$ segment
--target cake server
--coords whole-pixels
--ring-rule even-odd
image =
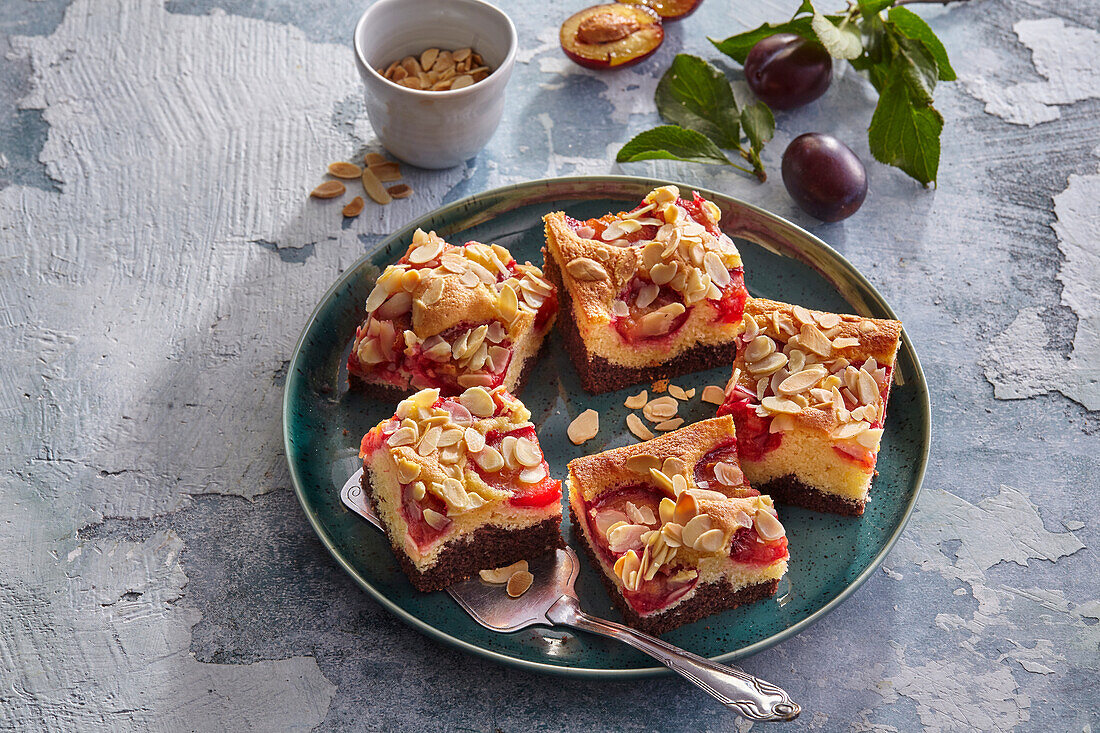
[[[737,668],[717,663],[624,625],[587,614],[581,608],[574,587],[580,568],[579,561],[574,551],[569,546],[527,561],[535,582],[520,598],[510,598],[503,585],[487,583],[477,578],[451,585],[446,591],[480,624],[493,631],[509,633],[534,625],[567,626],[616,639],[646,653],[708,693],[733,712],[753,721],[788,721],[797,718],[801,709],[783,689]],[[345,506],[382,531],[382,524],[373,511],[361,487],[362,468],[348,479],[341,491],[341,499]]]

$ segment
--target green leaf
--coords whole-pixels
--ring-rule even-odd
[[[749,52],[756,43],[762,39],[778,33],[793,33],[809,40],[817,40],[811,26],[811,17],[802,16],[784,23],[772,24],[765,24],[753,30],[729,37],[721,41],[709,39],[718,50],[743,65]]]
[[[615,158],[618,163],[654,159],[668,159],[711,164],[733,164],[711,140],[700,132],[673,125],[665,125],[641,132],[622,147]]]
[[[925,185],[936,180],[940,153],[940,136],[943,126],[943,118],[933,107],[925,105],[914,105],[909,93],[909,87],[901,77],[894,77],[883,89],[871,121],[868,136],[870,149],[875,158],[881,162],[897,167]]]
[[[749,139],[752,150],[758,153],[763,147],[764,143],[772,138],[775,128],[775,122],[773,114],[769,107],[764,102],[756,102],[755,104],[745,107],[741,113],[741,123],[746,135]]]
[[[740,133],[737,104],[729,82],[719,70],[701,58],[686,54],[678,54],[656,88],[655,99],[659,114],[667,122],[702,133],[710,138],[721,147],[734,148],[740,144]]]
[[[815,10],[811,0],[802,0],[802,2],[791,18],[796,18],[803,14],[813,14]]]
[[[894,55],[889,67],[889,78],[900,77],[909,89],[911,97],[914,101],[927,106],[932,104],[932,94],[938,78],[938,71],[935,59],[921,42],[895,35],[893,39]]]
[[[859,6],[861,15],[865,18],[876,16],[884,10],[894,4],[895,0],[859,0]]]
[[[818,39],[832,57],[849,60],[858,58],[863,52],[862,42],[858,28],[851,24],[845,24],[840,28],[823,15],[815,11],[811,22],[811,26]]]
[[[890,10],[888,17],[891,24],[905,37],[922,43],[935,60],[938,68],[938,78],[942,81],[954,81],[957,77],[950,63],[945,47],[932,30],[922,18],[905,7],[895,7]]]

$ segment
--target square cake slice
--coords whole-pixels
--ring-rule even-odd
[[[362,440],[360,454],[364,465],[363,488],[386,531],[399,562],[412,584],[421,591],[437,591],[483,570],[504,566],[560,546],[561,483],[551,477],[527,409],[501,386],[491,391],[475,386],[454,397],[441,397],[437,389],[422,390],[399,403],[394,416],[371,429]]]
[[[747,305],[740,348],[719,414],[729,414],[735,420],[742,468],[754,486],[777,500],[816,510],[859,516],[864,513],[875,468],[902,326],[898,321],[828,313],[764,299],[751,299]]]
[[[545,272],[559,289],[562,328],[567,348],[585,389],[594,393],[608,392],[634,384],[690,373],[734,359],[746,295],[741,258],[733,241],[719,229],[720,209],[695,193],[690,201],[680,197],[676,186],[657,187],[633,210],[580,222],[558,211],[544,217],[546,239]]]
[[[606,588],[629,625],[657,635],[715,613],[774,595],[788,564],[787,538],[770,498],[750,488],[738,464],[733,421],[728,416],[703,421],[645,442],[573,460],[568,465],[570,514],[576,536],[581,539],[591,561],[601,570]]]
[[[437,388],[444,394],[454,394],[478,385],[487,389],[503,386],[512,393],[520,389],[556,316],[558,296],[537,266],[517,263],[506,248],[472,241],[463,246],[451,246],[432,232],[417,230],[405,255],[380,275],[366,302],[366,317],[357,328],[347,366],[351,379],[398,396],[418,389]]]

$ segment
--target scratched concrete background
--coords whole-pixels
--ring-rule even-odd
[[[463,168],[408,176],[418,195],[342,226],[335,208],[306,202],[325,165],[372,143],[348,42],[362,3],[306,0],[3,0],[0,27],[0,320],[4,471],[0,477],[0,727],[15,730],[746,730],[750,727],[673,678],[610,684],[550,679],[496,666],[429,642],[381,610],[337,568],[314,537],[292,495],[282,453],[279,404],[288,355],[307,315],[333,278],[394,227],[449,200],[504,183],[557,174],[623,172],[667,176],[724,190],[800,222],[841,250],[889,297],[918,347],[933,391],[934,445],[926,486],[914,519],[882,570],[834,614],[801,635],[746,661],[745,667],[787,686],[805,708],[796,730],[881,731],[1030,730],[1089,731],[1100,723],[1100,584],[1098,580],[1100,433],[1100,23],[1094,1],[975,0],[920,10],[944,39],[961,79],[936,91],[946,122],[939,188],[927,191],[870,158],[864,132],[875,102],[867,82],[842,73],[822,101],[782,116],[764,158],[773,178],[762,185],[725,170],[671,163],[618,166],[610,162],[618,145],[656,120],[651,99],[656,79],[680,49],[720,61],[705,41],[790,14],[794,1],[708,0],[695,16],[669,27],[665,45],[651,61],[614,74],[589,73],[566,61],[557,48],[556,25],[584,3],[507,2],[522,44],[504,122],[487,150]],[[796,210],[779,183],[778,156],[792,137],[812,129],[837,133],[869,164],[872,191],[861,211],[844,223],[821,226]]]

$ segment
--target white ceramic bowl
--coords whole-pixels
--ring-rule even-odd
[[[502,11],[482,0],[378,0],[365,12],[355,28],[354,41],[356,63],[366,89],[366,105],[369,119],[382,145],[394,156],[415,166],[436,169],[456,166],[477,154],[484,147],[500,122],[504,107],[505,89],[513,68],[518,38],[512,21]],[[470,47],[476,51],[493,70],[486,79],[455,91],[424,91],[410,89],[385,79],[379,72],[395,60],[420,53],[432,47],[448,50]]]

